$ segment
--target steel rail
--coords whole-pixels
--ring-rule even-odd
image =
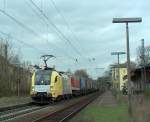
[[[68,120],[76,114],[81,110],[84,108],[95,99],[98,95],[96,95],[98,94],[94,95],[79,101],[73,104],[61,109],[62,110],[57,110],[44,116],[37,119],[31,122],[64,122]]]

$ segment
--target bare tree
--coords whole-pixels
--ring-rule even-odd
[[[83,69],[79,70],[76,70],[74,74],[76,75],[74,76],[82,77],[89,78],[89,76],[87,72],[85,71],[87,70],[81,70]]]
[[[28,62],[23,62],[23,64],[19,55],[19,53],[17,54],[14,53],[12,43],[6,39],[0,38],[0,85],[0,96],[4,96],[17,95],[18,89],[20,87],[21,87],[20,91],[21,95],[25,94],[29,94],[30,86],[30,73],[28,69],[28,64],[31,64]]]
[[[144,57],[141,55],[143,55],[142,52],[142,48],[140,45],[137,49],[137,58],[138,64],[141,64],[143,59],[145,64],[150,64],[150,46],[146,46],[144,49]]]

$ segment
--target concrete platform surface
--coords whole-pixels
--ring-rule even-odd
[[[110,91],[108,91],[99,96],[96,100],[91,103],[91,105],[101,106],[105,106],[108,107],[106,106],[111,107],[116,107],[117,106],[117,102],[115,98]]]

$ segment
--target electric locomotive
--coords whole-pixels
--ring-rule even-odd
[[[50,101],[58,99],[62,94],[62,86],[61,77],[58,72],[51,68],[42,69],[40,68],[35,70],[32,76],[32,80],[31,95],[32,99],[37,102],[50,102]]]
[[[51,55],[44,55],[43,58],[45,59],[43,59],[45,63],[45,66],[43,68],[35,67],[33,73],[32,78],[31,91],[30,93],[33,100],[33,101],[41,103],[46,102],[54,101],[55,100],[60,99],[61,96],[62,98],[62,82],[60,74],[53,68],[48,68],[46,62],[49,58],[49,56],[52,57]]]

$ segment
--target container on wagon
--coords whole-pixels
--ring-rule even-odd
[[[88,90],[92,89],[92,81],[88,79],[87,82],[87,88]]]
[[[82,77],[80,79],[80,89],[82,90],[86,89],[86,79]]]
[[[80,82],[75,76],[71,76],[71,82],[72,90],[80,90]]]

